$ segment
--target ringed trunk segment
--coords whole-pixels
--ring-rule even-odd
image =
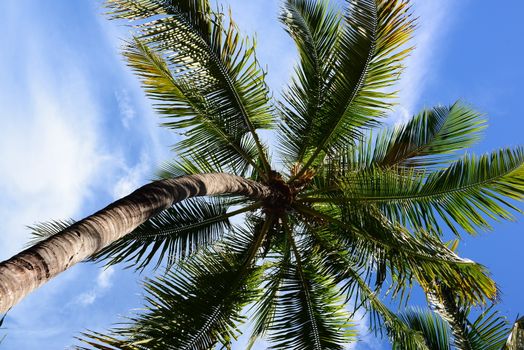
[[[264,200],[274,196],[273,190],[267,186],[241,177],[220,173],[191,175],[152,182],[138,189],[129,195],[114,202],[105,208],[78,222],[59,233],[19,253],[0,264],[0,314],[5,312],[32,291],[75,264],[84,260],[108,245],[129,233],[145,221],[176,203],[190,197],[226,194],[240,195],[255,199]]]

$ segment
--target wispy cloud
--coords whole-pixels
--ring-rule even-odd
[[[369,319],[369,315],[362,309],[358,309],[353,316],[353,320],[356,325],[356,330],[358,334],[356,342],[350,344],[346,349],[349,350],[356,350],[360,349],[373,350],[378,350],[383,349],[380,339],[377,339],[373,333],[369,329],[370,320]],[[354,304],[350,302],[349,304]]]
[[[144,152],[141,153],[139,162],[138,162],[132,166],[122,165],[121,174],[112,189],[112,194],[114,199],[120,198],[129,194],[143,184],[144,180],[146,176],[150,176],[151,168],[151,161],[149,156]]]
[[[131,103],[130,98],[129,92],[124,89],[115,92],[115,96],[120,112],[122,125],[127,129],[130,127],[130,123],[136,116],[136,112]]]
[[[438,53],[444,45],[444,36],[448,31],[453,20],[452,11],[450,11],[450,6],[457,5],[449,0],[429,0],[413,2],[414,12],[419,19],[417,23],[418,27],[415,33],[413,42],[415,49],[405,62],[406,68],[397,87],[399,91],[399,104],[392,115],[391,123],[403,122],[407,120],[414,114],[421,103],[421,98],[428,83],[434,79],[434,68],[438,61]]]
[[[90,305],[94,303],[97,298],[106,294],[112,286],[115,271],[113,267],[109,267],[99,272],[97,276],[95,286],[90,290],[86,292],[82,293],[75,298],[75,302],[84,306]]]
[[[0,191],[2,195],[0,202],[0,215],[3,233],[0,237],[0,256],[5,258],[21,248],[28,237],[24,232],[24,225],[52,218],[65,218],[73,216],[79,211],[84,200],[90,193],[90,189],[97,174],[109,158],[100,146],[97,129],[100,114],[96,103],[89,93],[89,79],[86,74],[68,62],[62,62],[60,76],[54,75],[49,65],[37,50],[28,50],[25,55],[27,76],[25,93],[15,99],[1,101],[3,134],[0,140],[0,149],[7,150],[0,158]],[[3,86],[0,91],[5,91]]]
[[[159,127],[160,118],[154,112],[152,108],[152,102],[148,99],[144,98],[144,93],[137,78],[128,67],[121,65],[121,69],[119,77],[124,88],[120,89],[115,92],[116,101],[117,101],[122,124],[128,131],[133,133],[136,140],[141,140],[142,152],[147,153],[149,157],[150,166],[153,168],[161,164],[168,159],[172,157],[170,150],[170,146],[176,142],[178,136],[168,130],[169,129]],[[124,43],[123,38],[128,38],[131,34],[131,28],[123,26],[121,22],[113,22],[109,21],[103,16],[97,16],[96,20],[104,40],[108,44],[108,48],[112,51],[114,57],[120,57],[121,50]],[[121,64],[122,59],[117,60]]]

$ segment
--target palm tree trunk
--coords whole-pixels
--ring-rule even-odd
[[[153,216],[175,203],[190,197],[225,194],[241,195],[256,199],[267,199],[274,195],[269,187],[244,178],[227,174],[217,173],[184,176],[172,179],[162,180],[148,184],[90,216],[76,223],[59,233],[25,250],[0,264],[0,314],[5,312],[29,293],[52,278],[78,262],[83,261],[111,243],[119,239]]]
[[[434,291],[428,291],[426,295],[427,295],[429,303],[433,306],[435,312],[437,312],[449,324],[454,341],[454,346],[459,350],[473,350],[473,348],[469,338],[466,332],[468,321],[464,310],[459,307],[456,301],[455,296],[450,288],[441,285],[437,285]]]

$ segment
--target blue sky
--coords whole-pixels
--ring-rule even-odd
[[[170,157],[169,146],[176,142],[176,136],[157,127],[158,121],[134,78],[119,55],[118,48],[128,29],[105,19],[99,1],[56,1],[2,0],[0,4],[0,30],[3,48],[0,52],[0,121],[0,259],[4,260],[22,248],[29,237],[25,225],[56,218],[81,218],[151,179],[157,165]],[[524,143],[524,120],[520,104],[524,87],[523,48],[524,26],[519,15],[524,9],[522,0],[506,0],[503,7],[490,1],[456,0],[414,0],[415,11],[420,20],[416,38],[417,50],[409,59],[407,71],[399,85],[402,90],[399,107],[393,118],[401,120],[421,107],[463,99],[490,117],[484,141],[473,149],[478,152]],[[85,328],[103,329],[120,320],[119,316],[141,306],[140,284],[143,277],[118,268],[104,270],[94,264],[80,264],[32,294],[12,310],[6,321],[8,336],[2,345],[4,349],[64,349],[73,343],[72,337]],[[461,246],[461,254],[487,265],[502,290],[502,301],[497,307],[512,320],[524,307],[520,291],[524,285],[519,276],[521,248],[524,243],[521,226],[524,218],[520,215],[518,223],[495,224],[495,231],[467,241]],[[289,77],[295,54],[292,44],[276,21],[279,0],[230,0],[236,22],[247,33],[258,32],[258,57],[269,68],[268,81],[276,95]],[[353,347],[360,350],[389,348],[369,336]]]

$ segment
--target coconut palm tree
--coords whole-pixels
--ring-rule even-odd
[[[524,350],[524,317],[519,317],[515,322],[512,327],[506,343],[503,350]]]
[[[482,312],[472,322],[468,318],[471,309],[467,307],[462,309],[459,317],[454,319],[460,318],[462,323],[450,324],[443,318],[439,314],[426,309],[411,308],[400,315],[401,319],[412,329],[418,331],[423,335],[428,348],[434,350],[470,349],[471,350],[520,350],[524,348],[520,347],[505,347],[509,337],[509,325],[505,317],[502,316],[491,308],[486,309]],[[393,349],[410,350],[418,350],[418,347],[409,348],[401,344],[393,344]]]
[[[434,350],[450,350],[454,349],[465,350],[504,350],[510,334],[510,328],[506,318],[500,315],[492,306],[483,310],[475,319],[471,321],[472,306],[464,303],[454,295],[452,290],[447,287],[438,286],[429,294],[429,301],[433,308],[433,311],[415,308],[410,309],[399,316],[411,329],[420,332],[423,336],[428,348]],[[393,342],[393,349],[412,350],[418,350],[420,347],[411,347],[404,344]],[[511,349],[518,350],[523,348],[516,347]]]
[[[96,348],[151,349],[210,349],[218,343],[230,348],[248,305],[253,320],[253,340],[265,335],[276,349],[340,349],[355,337],[346,301],[353,301],[370,312],[391,338],[404,344],[424,344],[423,336],[411,329],[382,303],[379,296],[384,284],[397,299],[405,300],[413,282],[430,291],[436,279],[455,291],[461,301],[478,305],[496,296],[496,287],[483,266],[459,257],[443,243],[445,225],[458,236],[490,228],[491,219],[511,219],[512,200],[524,199],[524,148],[504,149],[480,156],[458,154],[476,141],[485,122],[474,109],[462,102],[426,109],[401,126],[377,128],[395,102],[392,88],[403,69],[402,62],[412,49],[407,44],[415,27],[407,0],[349,0],[342,12],[326,1],[284,0],[280,19],[297,46],[299,57],[294,76],[279,102],[271,100],[264,73],[255,55],[255,41],[242,37],[231,18],[211,9],[207,0],[109,0],[107,4],[112,17],[134,22],[135,36],[125,44],[124,55],[169,127],[184,135],[176,146],[177,160],[165,167],[161,178],[89,217],[70,226],[65,221],[38,226],[35,233],[48,238],[0,265],[0,313],[33,289],[75,263],[91,257],[111,264],[125,262],[139,269],[151,264],[167,266],[166,275],[148,282],[147,310],[107,335],[88,332],[86,341]],[[276,161],[271,160],[268,146],[258,135],[262,128],[276,131]]]

